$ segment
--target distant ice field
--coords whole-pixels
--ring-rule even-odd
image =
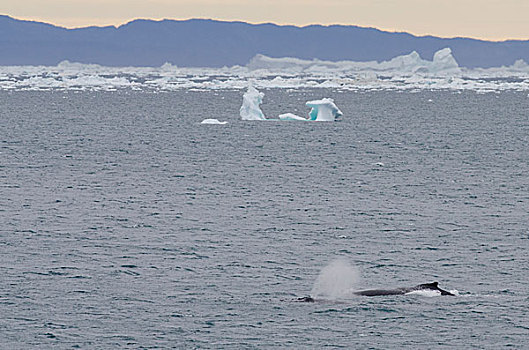
[[[266,116],[277,116],[286,111],[306,116],[306,102],[331,97],[344,115],[336,122],[242,121],[240,111],[244,89],[165,90],[120,88],[116,91],[53,89],[45,91],[0,90],[0,349],[115,349],[119,348],[234,349],[310,349],[333,348],[362,349],[524,349],[529,347],[528,279],[529,213],[529,99],[526,91],[478,92],[465,90],[376,91],[327,88],[259,89],[266,94],[260,107]],[[404,295],[369,298],[351,295],[352,290],[404,288],[434,281],[457,296],[440,296],[427,290]],[[311,294],[321,300],[302,304],[293,300]]]
[[[168,63],[156,68],[140,67],[107,67],[96,65],[62,62],[56,66],[0,66],[0,90],[13,91],[69,90],[88,91],[112,91],[121,89],[144,91],[173,91],[194,89],[203,90],[221,90],[246,89],[250,81],[256,88],[279,88],[290,89],[327,88],[344,91],[447,90],[488,92],[507,91],[529,91],[529,65],[521,60],[514,62],[511,66],[485,69],[468,69],[459,67],[448,47],[436,53],[432,61],[423,60],[416,52],[394,58],[385,62],[355,62],[349,61],[333,62],[317,60],[310,61],[293,58],[272,58],[257,54],[246,66],[227,67],[218,69],[212,68],[183,68],[174,66]]]

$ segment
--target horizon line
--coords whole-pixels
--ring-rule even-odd
[[[409,31],[394,29],[386,29],[373,26],[365,26],[348,23],[312,23],[300,25],[300,24],[289,23],[261,22],[257,22],[234,19],[227,19],[207,17],[171,18],[155,18],[137,17],[128,19],[118,23],[81,25],[68,26],[43,19],[17,17],[7,14],[0,14],[1,15],[20,21],[42,23],[69,30],[89,28],[100,28],[113,27],[117,29],[132,22],[140,20],[157,22],[168,21],[184,22],[194,20],[205,20],[228,23],[243,23],[253,25],[275,25],[281,27],[288,27],[305,28],[313,26],[330,27],[336,26],[353,27],[378,30],[378,31],[396,34],[408,34],[417,37],[434,37],[442,39],[466,39],[490,42],[496,42],[521,41],[519,42],[529,41],[529,38],[524,39],[516,38],[491,39],[467,36],[445,36],[428,33],[416,33]]]

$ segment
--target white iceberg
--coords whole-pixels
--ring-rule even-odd
[[[199,124],[203,124],[220,125],[224,125],[228,123],[227,121],[220,121],[216,119],[205,119]]]
[[[264,115],[260,108],[260,105],[264,96],[264,93],[260,92],[251,85],[249,85],[247,92],[243,96],[243,103],[240,109],[240,115],[243,120],[266,120]]]
[[[292,70],[297,71],[309,68],[319,62],[325,63],[323,61],[317,60],[305,60],[297,58],[290,57],[274,58],[266,56],[262,54],[256,54],[250,61],[246,66],[248,69],[253,70],[267,69],[278,70]],[[336,63],[330,62],[334,65]]]
[[[431,72],[460,72],[461,70],[457,62],[453,56],[450,48],[445,48],[438,51],[434,54],[432,63],[430,69]]]
[[[529,66],[523,59],[519,59],[514,62],[514,64],[509,67],[512,71],[525,72],[529,71]]]
[[[373,67],[374,70],[399,72],[406,73],[412,72],[423,71],[428,72],[427,64],[431,62],[424,61],[416,51],[414,51],[409,54],[395,57],[388,61],[384,61],[380,63]]]
[[[423,73],[427,74],[448,73],[460,72],[461,70],[457,62],[454,58],[450,48],[444,48],[435,53],[432,61],[422,59],[416,51],[411,52],[410,54],[398,56],[388,61],[379,62],[373,61],[360,62],[352,61],[325,61],[316,59],[312,60],[304,60],[296,58],[287,57],[279,58],[272,58],[259,54],[252,58],[246,67],[250,70],[265,70],[298,72],[355,72],[374,71],[398,73]]]

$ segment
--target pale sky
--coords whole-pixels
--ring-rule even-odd
[[[347,24],[371,27],[392,31],[404,31],[419,35],[432,35],[446,37],[464,36],[492,40],[519,39],[529,40],[529,0],[10,0],[0,0],[0,13],[21,19],[38,20],[70,28],[94,25],[119,25],[137,18],[166,19],[212,18],[222,20],[238,20],[254,23],[270,22],[280,24],[306,25],[311,24]]]

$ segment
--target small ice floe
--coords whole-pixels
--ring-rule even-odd
[[[280,114],[278,119],[288,121],[290,120],[297,121],[308,121],[308,119],[296,115],[292,113],[286,113],[284,114]]]
[[[216,119],[205,119],[199,124],[207,124],[220,125],[224,125],[228,123],[227,121],[220,121]]]

